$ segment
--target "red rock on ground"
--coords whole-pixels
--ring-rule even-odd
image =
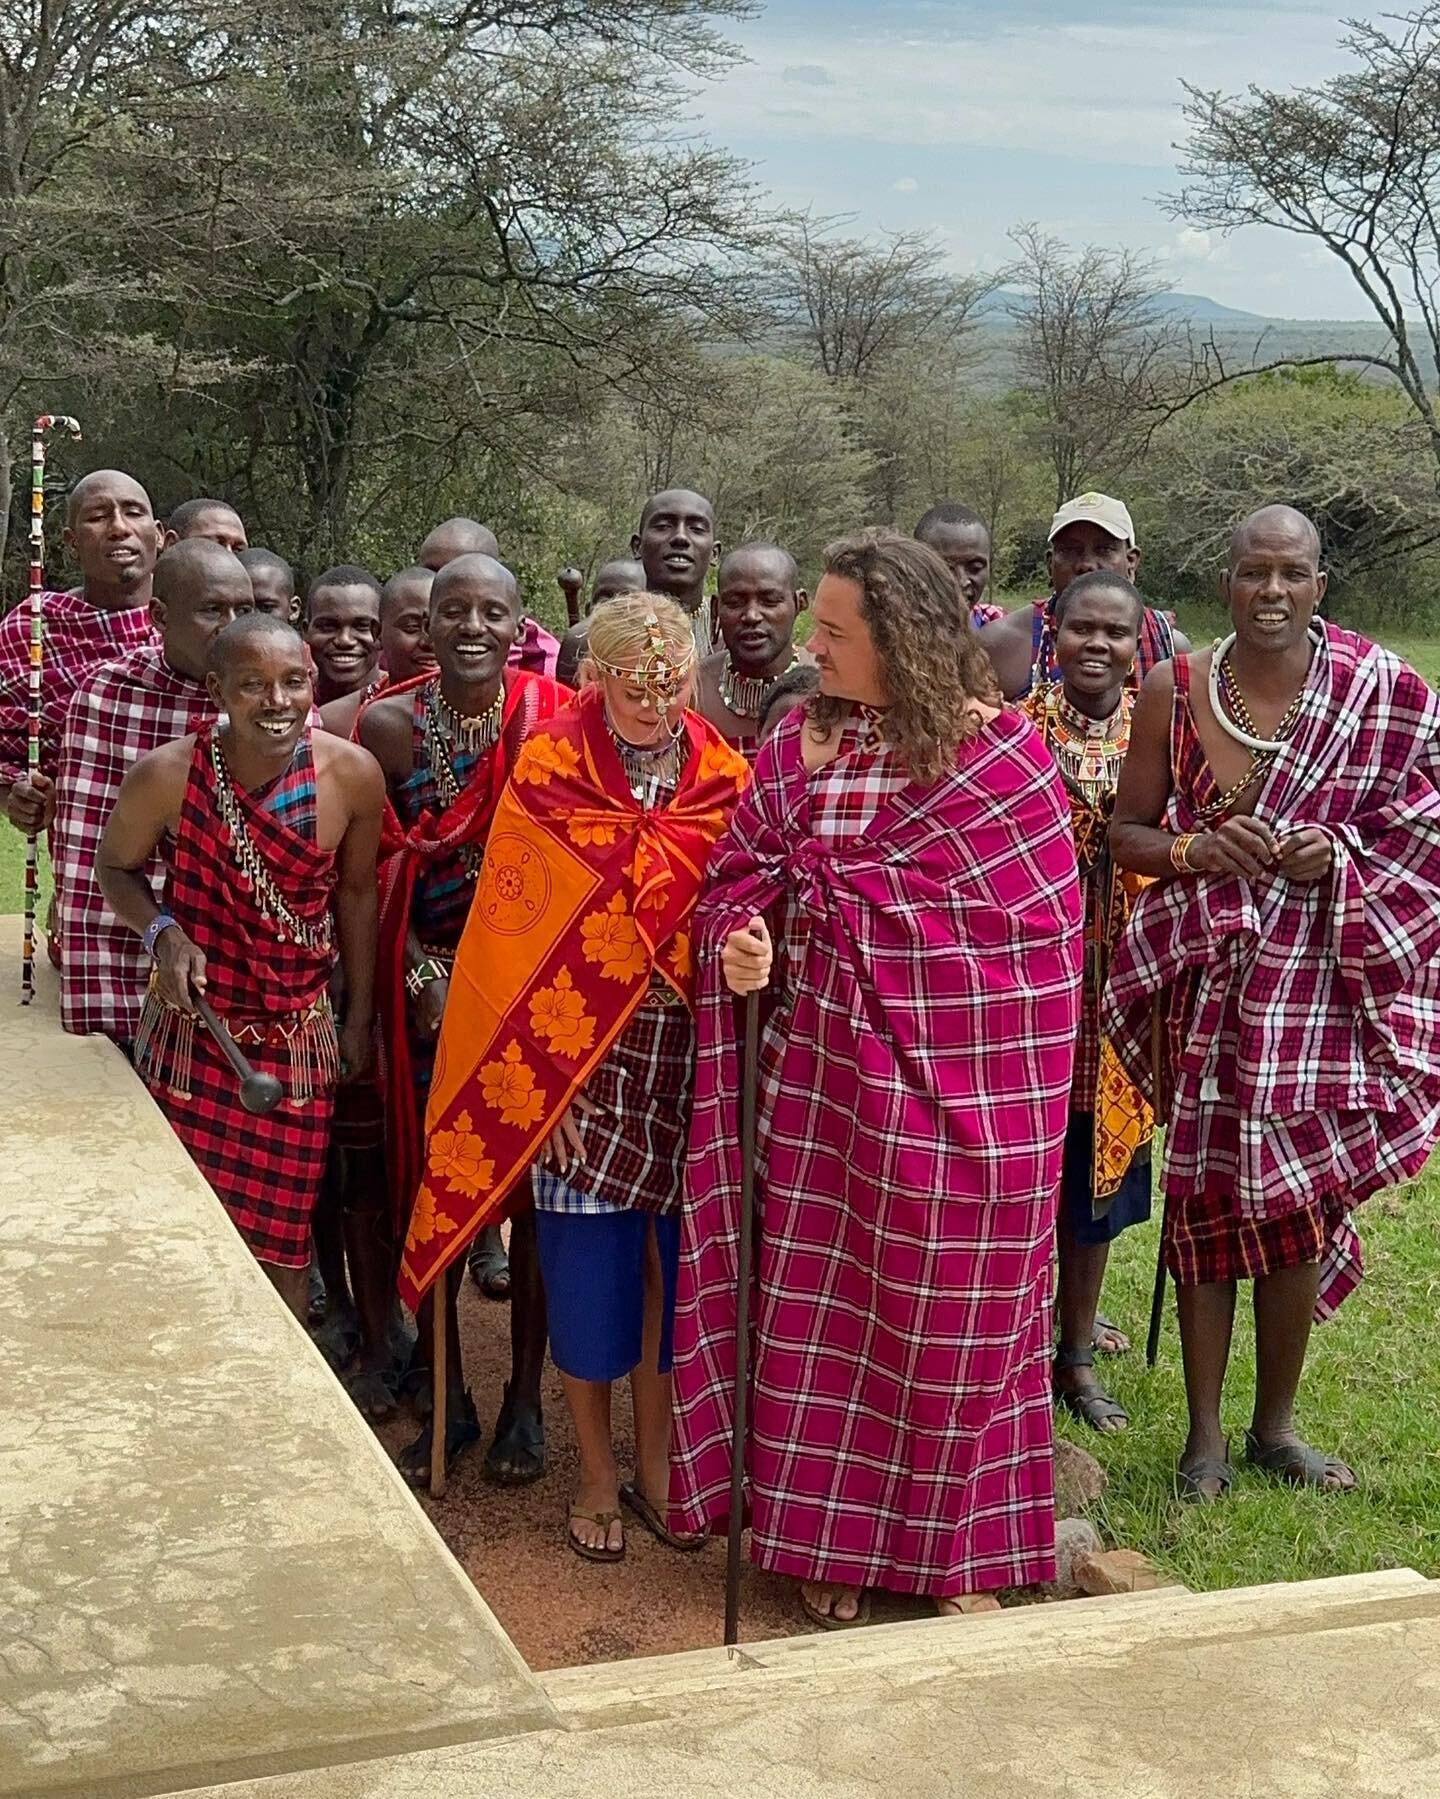
[[[1072,1566],[1072,1579],[1087,1597],[1150,1591],[1179,1584],[1173,1577],[1156,1568],[1141,1552],[1131,1549],[1115,1549],[1078,1556]]]

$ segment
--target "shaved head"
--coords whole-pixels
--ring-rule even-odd
[[[436,526],[422,543],[417,558],[418,563],[437,573],[458,557],[475,554],[498,560],[499,546],[495,534],[486,526],[470,518],[454,517]]]
[[[239,616],[217,634],[210,644],[209,670],[223,680],[228,672],[258,649],[279,649],[293,656],[303,664],[304,646],[299,632],[287,622],[267,613],[252,611]]]
[[[726,554],[720,564],[718,578],[721,589],[726,585],[727,576],[735,577],[742,568],[761,567],[771,570],[775,578],[792,590],[799,585],[799,571],[793,555],[781,546],[767,542],[758,541],[740,545]]]
[[[1262,536],[1282,535],[1303,540],[1317,570],[1323,553],[1320,533],[1311,519],[1296,508],[1283,504],[1274,504],[1259,509],[1240,522],[1231,533],[1228,551],[1228,565],[1232,570],[1255,539]]]
[[[67,521],[73,529],[85,500],[102,491],[142,502],[147,513],[153,518],[153,509],[148,493],[138,481],[123,471],[111,469],[94,470],[80,479],[70,491],[66,504]]]
[[[510,593],[518,606],[518,585],[512,572],[495,557],[484,553],[472,553],[459,556],[448,562],[436,575],[430,591],[431,610],[456,588],[473,583],[498,584]]]
[[[241,583],[249,594],[249,575],[232,551],[207,538],[193,538],[176,543],[159,556],[154,570],[153,589],[155,597],[168,605],[184,604],[213,586],[239,592]]]

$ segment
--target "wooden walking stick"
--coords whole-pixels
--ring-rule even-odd
[[[77,421],[68,415],[41,414],[34,419],[31,437],[31,499],[29,591],[29,670],[27,740],[27,773],[32,784],[40,770],[42,712],[44,513],[45,433],[51,428],[62,430],[78,441],[82,435]],[[38,851],[39,831],[26,833],[21,991],[21,1005],[29,1005],[34,997],[35,929],[38,906]]]
[[[741,1185],[737,1279],[736,1354],[731,1455],[730,1509],[728,1522],[724,1644],[733,1647],[738,1640],[744,1488],[745,1443],[748,1432],[749,1339],[754,1217],[759,1019],[759,992],[751,992],[745,997],[744,1056],[741,1102]]]
[[[1163,1320],[1163,1313],[1166,1288],[1166,1270],[1164,1250],[1164,1225],[1162,1196],[1162,1215],[1146,1350],[1146,1366],[1151,1369],[1155,1368]],[[1162,1096],[1162,1081],[1164,1065],[1162,1011],[1159,995],[1152,1000],[1151,1032],[1152,1110],[1158,1122]]]
[[[446,1448],[447,1424],[446,1410],[449,1268],[431,1288],[432,1316],[432,1402],[430,1476],[429,1490],[432,1498],[442,1498],[446,1490]]]

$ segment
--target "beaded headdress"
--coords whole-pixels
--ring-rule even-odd
[[[643,653],[634,668],[619,666],[592,655],[593,664],[601,673],[633,683],[649,698],[654,700],[660,713],[666,713],[674,703],[695,663],[695,647],[692,640],[679,650],[666,641],[656,614],[650,611],[643,619],[646,640]]]

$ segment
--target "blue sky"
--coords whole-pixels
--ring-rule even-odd
[[[1365,312],[1348,277],[1325,253],[1278,233],[1252,230],[1225,241],[1168,218],[1156,200],[1176,186],[1182,76],[1205,88],[1284,87],[1313,83],[1344,66],[1338,45],[1345,8],[1303,0],[1275,6],[1246,0],[990,0],[770,0],[761,15],[727,29],[749,60],[701,96],[699,111],[707,136],[757,163],[757,177],[780,203],[826,215],[855,214],[858,229],[935,231],[959,269],[993,269],[1005,261],[1009,228],[1029,220],[1069,242],[1133,246],[1158,257],[1165,285],[1273,316],[1360,318]]]

